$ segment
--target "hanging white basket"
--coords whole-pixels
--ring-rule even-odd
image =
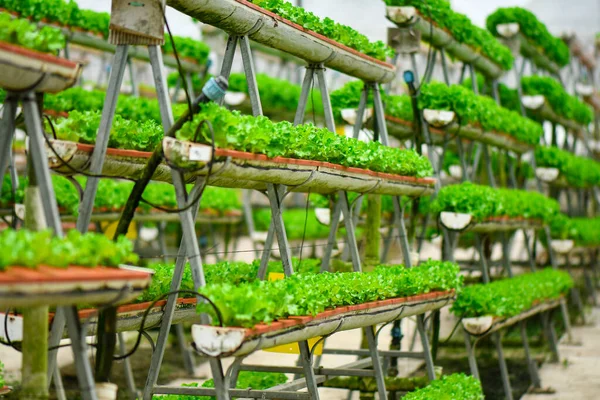
[[[453,111],[439,110],[424,109],[423,114],[425,121],[430,125],[437,128],[442,128],[447,126],[451,124],[454,120],[456,115]]]
[[[462,321],[463,326],[466,331],[473,335],[480,335],[488,331],[491,327],[495,319],[491,316],[481,316],[483,317],[467,318],[463,318]]]
[[[417,15],[417,11],[415,7],[407,6],[401,7],[391,6],[386,8],[386,17],[398,24],[407,23],[413,21]]]
[[[72,61],[49,54],[43,53],[0,41],[0,81],[0,87],[9,91],[28,91],[56,93],[72,86],[77,80],[81,72],[81,65]]]
[[[504,24],[500,24],[496,25],[496,30],[500,36],[507,39],[511,38],[518,34],[520,30],[520,27],[518,23],[506,23]]]
[[[575,92],[579,95],[584,97],[588,97],[592,95],[594,92],[594,87],[591,85],[578,82],[575,85]]]
[[[247,98],[248,97],[246,93],[240,92],[232,92],[228,91],[225,93],[224,100],[225,104],[229,105],[230,106],[238,106],[244,102]]]
[[[353,108],[349,108],[347,109],[342,109],[341,111],[342,119],[350,125],[355,125],[357,118],[358,110]],[[365,112],[363,116],[363,120],[362,122],[364,123],[373,116],[373,108],[366,108]]]
[[[525,107],[526,108],[532,110],[537,110],[541,108],[545,103],[545,98],[543,95],[539,95],[529,96],[526,95],[522,97],[522,102]]]
[[[472,215],[464,213],[444,212],[440,212],[440,220],[443,226],[445,226],[447,229],[460,231],[464,229],[471,223],[472,219]]]
[[[560,172],[559,169],[555,168],[545,167],[538,167],[535,172],[537,177],[537,178],[546,183],[550,183],[555,181],[559,176]]]
[[[574,241],[572,240],[552,240],[551,243],[551,247],[553,251],[559,254],[563,255],[569,253],[574,247]]]
[[[461,166],[459,165],[451,165],[449,168],[449,173],[452,178],[457,179],[461,179],[462,177],[463,170]]]
[[[328,226],[331,224],[331,210],[328,208],[315,208],[314,212],[317,219],[321,224]],[[340,213],[339,223],[340,221],[340,223],[344,220],[343,215],[343,213]]]

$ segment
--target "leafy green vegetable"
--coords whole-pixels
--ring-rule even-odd
[[[484,396],[481,384],[475,377],[462,374],[452,374],[454,375],[445,376],[440,379],[432,381],[427,387],[409,393],[402,398],[405,400],[483,400]]]
[[[592,247],[600,245],[600,217],[588,218],[570,218],[564,217],[555,220],[551,226],[551,233],[553,238],[558,239],[573,239],[576,245],[586,247]]]
[[[505,216],[540,220],[543,222],[548,223],[560,213],[560,207],[558,202],[539,193],[521,190],[505,189],[497,189],[487,186],[478,185],[468,182],[460,184],[446,186],[441,189],[437,197],[431,204],[431,212],[438,213],[444,211],[471,214],[476,221],[481,221],[487,218]]]
[[[288,379],[284,373],[270,373],[246,371],[240,371],[236,386],[237,389],[245,389],[264,390],[287,382]],[[165,396],[154,396],[153,400],[214,400],[217,398],[213,396],[198,396],[176,395],[169,395]],[[211,379],[202,384],[201,387],[208,388],[214,388],[214,381]],[[199,387],[199,384],[195,383],[183,384],[184,387]]]
[[[527,95],[543,95],[555,113],[565,118],[579,123],[585,126],[593,121],[593,112],[590,106],[580,100],[575,96],[568,94],[563,86],[557,81],[550,77],[542,76],[531,76],[522,78],[522,85],[523,93]]]
[[[446,0],[384,0],[385,4],[389,6],[414,6],[424,18],[431,21],[439,28],[445,30],[449,33],[459,42],[467,45],[499,65],[503,70],[507,71],[512,68],[514,61],[511,51],[507,47],[503,45],[489,32],[481,28],[474,25],[467,16],[452,10],[450,1]]]
[[[284,0],[252,0],[253,3],[307,29],[323,35],[339,43],[347,46],[376,59],[385,61],[387,57],[393,57],[394,51],[381,41],[372,42],[365,36],[359,33],[350,27],[337,23],[329,18],[322,19],[311,12],[306,11],[301,7],[297,7]]]
[[[163,129],[161,125],[153,120],[149,119],[136,121],[123,118],[121,115],[116,114],[113,121],[108,146],[111,148],[145,151],[153,151],[162,140],[163,136]],[[101,111],[87,111],[81,112],[74,110],[69,113],[68,118],[59,118],[54,126],[59,139],[66,140],[88,144],[94,144],[101,117]]]
[[[260,266],[260,260],[256,260],[251,263],[226,261],[215,264],[204,264],[203,268],[207,284],[218,284],[227,283],[233,285],[254,282],[258,280],[258,273]],[[138,297],[137,302],[146,302],[155,300],[165,293],[169,292],[175,265],[171,264],[154,264],[149,266],[154,272],[151,285],[143,294]],[[292,264],[295,273],[304,274],[315,274],[320,272],[321,260],[315,259],[300,259],[293,257]],[[191,270],[187,264],[183,276],[181,286],[181,290],[194,290],[194,285]],[[279,261],[270,261],[266,272],[283,273],[283,264]],[[342,267],[334,268],[335,272],[349,272],[348,268]],[[194,297],[193,295],[182,293],[179,297],[186,298]]]
[[[430,176],[433,172],[429,161],[412,150],[403,150],[384,146],[376,142],[367,143],[335,134],[324,128],[318,128],[311,124],[295,126],[288,122],[273,123],[266,117],[244,116],[235,111],[231,112],[213,103],[209,103],[203,106],[201,111],[176,134],[178,138],[184,140],[193,140],[197,126],[203,119],[213,122],[216,147],[263,154],[272,157],[278,156],[301,159],[329,162],[345,166],[418,177]],[[204,129],[203,136],[200,141],[210,143],[210,136]]]
[[[237,285],[226,283],[209,284],[200,291],[214,302],[222,313],[224,326],[236,326],[251,327],[260,322],[268,323],[275,320],[292,316],[315,315],[323,311],[327,308],[344,306],[391,298],[410,296],[437,290],[447,290],[460,288],[462,280],[457,265],[449,262],[429,261],[417,267],[407,268],[400,266],[379,266],[373,272],[363,273],[352,272],[346,273],[296,274],[283,280],[271,281],[258,281]],[[198,307],[199,312],[213,313],[212,308],[201,303]]]
[[[9,266],[24,266],[34,268],[40,265],[44,265],[56,267],[65,267],[72,265],[95,267],[96,266],[117,266],[123,263],[136,263],[138,259],[137,255],[133,253],[133,244],[122,235],[115,243],[102,234],[90,233],[82,234],[75,230],[69,231],[65,238],[55,238],[50,230],[35,232],[22,229],[17,231],[9,229],[0,232],[0,246],[3,250],[0,254],[0,271]]]
[[[568,65],[570,58],[570,52],[568,46],[559,38],[553,36],[548,30],[545,24],[538,20],[536,16],[528,10],[520,7],[507,7],[498,9],[487,17],[486,26],[494,35],[498,35],[497,28],[498,24],[515,23],[519,23],[521,34],[531,41],[538,48],[552,61],[561,67]]]
[[[557,298],[567,292],[574,284],[572,278],[567,272],[547,268],[542,271],[520,275],[513,278],[496,281],[486,284],[480,284],[463,287],[451,309],[454,314],[461,317],[475,317],[484,316],[509,317],[517,315],[532,307],[539,301],[544,301]]]
[[[35,21],[42,21],[68,27],[72,29],[81,30],[108,38],[110,21],[110,13],[81,9],[75,0],[0,0],[0,8],[19,14],[23,18]],[[197,63],[202,65],[206,63],[211,49],[204,43],[190,38],[174,36],[173,39],[179,56],[191,59]],[[163,50],[166,54],[174,54],[170,39],[165,34],[165,42]],[[44,27],[41,32],[48,28],[63,34],[58,29],[50,27]],[[64,48],[64,37],[60,49]],[[55,33],[47,37],[52,38]],[[0,25],[5,26],[4,22]]]
[[[557,168],[562,176],[564,176],[569,184],[576,187],[588,187],[600,185],[600,163],[594,160],[584,157],[577,156],[567,151],[562,150],[556,147],[550,147],[538,146],[535,151],[536,163],[538,167],[542,167]]]
[[[55,53],[65,48],[66,42],[65,37],[60,29],[49,26],[45,26],[40,28],[26,19],[16,18],[5,12],[0,12],[0,41],[11,43],[30,49],[48,53]]]
[[[525,143],[532,144],[538,144],[543,133],[543,129],[540,124],[523,117],[516,112],[499,106],[490,97],[475,95],[471,90],[459,85],[450,86],[437,82],[422,85],[419,101],[419,107],[423,109],[449,110],[456,113],[462,125],[472,124],[479,125],[485,130],[506,133]]]

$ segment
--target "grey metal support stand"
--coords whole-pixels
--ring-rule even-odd
[[[77,372],[81,397],[85,400],[96,400],[97,398],[91,366],[89,362],[87,353],[86,332],[82,333],[76,306],[65,307],[68,334],[71,340],[71,345],[73,352],[75,365]]]
[[[181,222],[185,252],[179,255],[187,256],[191,269],[195,291],[206,285],[204,275],[200,251],[195,229],[195,217],[199,204],[193,206],[196,212],[192,212],[190,207],[180,213]],[[162,53],[159,46],[150,46],[148,47],[163,127],[167,132],[173,123],[172,109],[170,103],[162,59]],[[163,327],[167,327],[166,332],[160,336],[157,342],[157,347],[153,355],[144,393],[144,399],[149,400],[152,396],[152,391],[157,381],[160,364],[161,365],[175,304],[173,298],[171,314],[171,320],[166,324],[161,324],[161,335]],[[172,170],[172,178],[176,193],[178,207],[184,210],[188,206],[186,186],[180,171]],[[224,377],[221,363],[217,360],[211,360],[211,368],[216,387],[222,387]],[[225,391],[217,392],[217,400],[229,400],[229,394]],[[182,279],[179,276],[177,286]],[[198,298],[199,302],[204,300]],[[204,320],[208,322],[205,315]]]
[[[501,334],[499,332],[495,332],[492,336],[495,343],[496,349],[498,355],[500,367],[501,376],[506,400],[513,400],[512,388],[510,382],[510,378],[503,351]]]
[[[93,152],[90,161],[89,173],[92,175],[100,175],[102,171],[106,155],[111,128],[115,113],[117,101],[122,83],[127,61],[128,45],[118,45],[115,52],[113,60],[100,123]],[[77,229],[83,233],[87,232],[91,217],[99,179],[90,175],[87,180],[83,197],[79,207],[79,215],[77,221]]]

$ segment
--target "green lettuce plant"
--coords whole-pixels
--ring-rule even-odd
[[[379,266],[373,272],[363,273],[357,272],[339,273],[297,274],[278,281],[257,281],[236,285],[225,283],[209,284],[200,291],[214,302],[221,312],[224,326],[236,326],[251,327],[260,322],[266,323],[291,316],[316,315],[326,309],[392,298],[410,296],[438,290],[458,289],[462,282],[457,265],[449,262],[430,261],[409,269],[402,266]],[[215,321],[213,309],[206,304],[199,304],[198,312],[209,312]]]
[[[177,134],[178,139],[193,140],[198,123],[204,120],[211,121],[214,128],[215,143],[217,147],[262,154],[272,157],[278,156],[328,162],[345,166],[361,168],[379,172],[386,172],[410,176],[423,177],[432,175],[431,165],[427,159],[411,150],[403,150],[384,146],[377,142],[364,142],[338,135],[326,129],[309,124],[295,126],[289,122],[274,123],[265,117],[245,116],[235,111],[229,111],[212,103],[203,106],[202,110],[194,116],[193,120],[185,124]],[[199,141],[210,144],[211,137],[205,128]]]
[[[560,207],[557,201],[536,192],[510,189],[497,189],[487,186],[479,185],[468,182],[446,186],[441,189],[437,197],[431,204],[431,212],[438,213],[444,211],[471,214],[476,221],[481,221],[491,217],[507,216],[512,218],[519,217],[538,220],[548,223],[560,213]]]
[[[65,37],[61,30],[50,26],[39,28],[28,20],[23,18],[15,18],[7,12],[0,12],[0,41],[6,42],[30,49],[46,53],[55,53],[65,48],[66,42]]]
[[[96,266],[117,266],[123,263],[136,263],[138,259],[137,255],[133,253],[133,243],[123,236],[116,241],[109,240],[105,235],[94,233],[82,234],[75,230],[70,230],[64,238],[55,237],[50,230],[34,232],[23,229],[19,230],[6,229],[0,232],[0,246],[3,250],[0,254],[0,271],[9,266],[21,266],[33,268],[42,265],[57,267],[65,267],[72,265],[95,267]]]
[[[600,163],[592,159],[575,155],[570,152],[554,147],[538,146],[535,151],[536,165],[540,167],[557,168],[571,186],[583,188],[600,185]]]
[[[255,4],[286,19],[299,25],[306,29],[311,30],[337,42],[347,46],[376,59],[385,61],[387,57],[393,57],[394,51],[381,41],[371,42],[366,36],[359,33],[350,27],[336,22],[329,18],[321,18],[312,13],[307,11],[301,7],[297,7],[284,0],[250,0]]]
[[[507,7],[498,9],[487,17],[486,24],[489,31],[498,36],[497,27],[500,24],[513,23],[519,23],[521,34],[531,41],[538,49],[552,61],[561,67],[568,65],[570,58],[570,52],[568,47],[561,39],[554,36],[549,32],[545,24],[538,20],[536,16],[528,10],[520,7]]]
[[[547,268],[542,271],[520,275],[512,278],[499,280],[486,284],[478,284],[464,287],[459,294],[450,311],[460,317],[477,317],[484,316],[507,317],[515,316],[533,307],[536,303],[558,298],[567,293],[574,284],[572,278],[567,272]]]
[[[403,398],[405,400],[483,400],[484,398],[481,382],[474,377],[463,374],[452,374],[430,382],[428,386],[406,394]]]
[[[507,47],[503,45],[488,31],[473,24],[467,16],[452,10],[450,2],[446,0],[384,0],[385,4],[389,6],[412,6],[417,9],[422,17],[434,23],[437,27],[446,31],[451,35],[459,42],[469,46],[474,50],[488,58],[504,70],[507,71],[512,68],[514,61],[511,51]]]

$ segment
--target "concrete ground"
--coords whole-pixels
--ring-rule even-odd
[[[540,377],[544,385],[550,387],[556,391],[554,394],[528,394],[522,397],[522,400],[600,400],[600,309],[594,308],[587,326],[573,327],[573,333],[574,341],[580,342],[580,345],[568,345],[564,337],[559,347],[560,363],[544,363],[540,370]]]

